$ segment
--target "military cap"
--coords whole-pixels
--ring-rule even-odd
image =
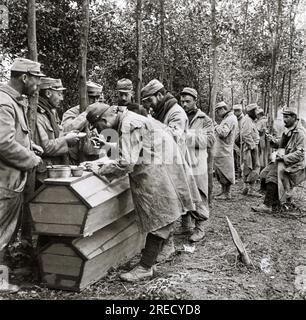
[[[197,99],[198,95],[197,91],[194,89],[189,87],[185,87],[181,92],[180,94],[183,95],[190,95],[196,99]]]
[[[124,92],[129,92],[133,90],[133,85],[131,80],[124,78],[119,80],[118,79],[117,86],[117,91]]]
[[[86,84],[87,88],[87,92],[89,96],[99,96],[103,93],[102,92],[103,87],[100,85],[96,83],[89,81],[87,81]]]
[[[159,81],[156,79],[154,79],[150,81],[146,86],[142,88],[141,93],[142,100],[146,99],[153,95],[161,89],[164,88],[163,84]]]
[[[233,110],[242,110],[242,105],[240,104],[237,104],[233,105]]]
[[[262,108],[258,108],[256,111],[256,114],[260,114],[263,113],[264,115],[264,110]]]
[[[216,110],[220,108],[224,108],[223,107],[227,108],[227,104],[223,101],[222,101],[218,103],[217,103],[215,107],[215,111]]]
[[[23,58],[16,58],[13,62],[12,66],[11,67],[11,71],[21,72],[26,73],[28,73],[34,76],[41,77],[45,77],[45,76],[40,70],[40,68],[41,64],[37,62],[27,59]]]
[[[88,122],[92,124],[100,120],[103,115],[106,111],[112,108],[112,106],[100,102],[96,102],[88,106],[88,112],[86,118]]]
[[[62,82],[61,79],[56,79],[48,77],[41,79],[40,89],[49,89],[59,91],[65,90],[67,89],[62,86]]]
[[[251,110],[256,109],[259,107],[256,103],[251,103],[253,104],[250,104],[246,106],[246,112],[250,112]]]
[[[283,112],[281,113],[288,115],[293,115],[293,114],[297,116],[298,116],[298,111],[296,106],[292,105],[288,106],[290,107],[286,106],[283,108]]]

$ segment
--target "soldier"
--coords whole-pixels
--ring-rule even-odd
[[[256,181],[259,177],[260,169],[258,146],[260,138],[255,122],[256,118],[256,112],[258,108],[257,104],[253,103],[246,107],[246,111],[247,113],[243,119],[240,133],[241,139],[241,148],[242,168],[244,183],[244,188],[242,192],[245,195],[260,197],[261,195],[255,191],[254,186]]]
[[[183,222],[182,225],[186,230],[188,232],[192,232],[191,236],[189,238],[190,241],[195,242],[200,241],[204,236],[204,228],[205,222],[209,217],[208,194],[208,175],[207,160],[208,154],[211,150],[215,142],[213,121],[203,112],[196,107],[198,94],[196,90],[192,88],[186,87],[181,92],[181,103],[188,117],[189,123],[189,129],[187,130],[186,141],[190,156],[192,170],[202,199],[203,205],[202,210],[196,210],[188,213],[182,217]],[[191,231],[192,225],[189,221],[189,217],[193,220],[195,220],[195,230]]]
[[[101,100],[103,87],[96,83],[89,81],[86,84],[87,88],[88,100],[88,106],[84,112],[80,113],[80,106],[78,105],[67,110],[63,115],[62,124],[64,132],[68,132],[76,130],[83,132],[87,131],[88,122],[86,119],[87,114],[90,108],[89,106],[94,103]],[[89,140],[91,136],[96,136],[95,132],[90,131],[88,130],[89,137],[84,140],[83,150],[85,158],[84,161],[86,160],[90,161],[99,158],[100,151],[96,149],[92,145]],[[79,143],[69,148],[69,152],[70,162],[73,164],[79,164],[80,160],[80,145]]]
[[[148,278],[153,276],[153,267],[160,252],[164,241],[169,237],[173,223],[186,211],[193,210],[194,206],[190,186],[188,182],[188,167],[177,145],[170,134],[163,130],[161,123],[153,119],[144,117],[127,110],[126,107],[109,106],[101,104],[95,104],[93,109],[87,114],[87,119],[100,132],[105,129],[113,129],[118,131],[120,155],[119,159],[108,162],[100,167],[95,166],[94,162],[88,165],[92,171],[109,179],[117,178],[128,173],[135,207],[141,231],[147,234],[145,246],[139,263],[134,269],[127,273],[121,274],[121,279],[132,282]],[[195,183],[192,188],[196,189]]]
[[[179,146],[184,156],[188,155],[188,150],[186,146],[186,135],[188,128],[188,118],[185,112],[171,93],[166,90],[161,82],[156,79],[152,79],[141,91],[142,99],[148,105],[146,106],[153,110],[152,117],[161,122],[165,131],[171,134]],[[163,249],[160,255],[157,259],[158,262],[164,261],[174,253],[175,253],[175,249],[173,236],[171,235],[168,240],[164,245]],[[200,203],[201,201],[201,197],[197,189],[194,198]],[[192,175],[188,178],[195,184],[194,178]]]
[[[261,170],[267,166],[268,162],[268,156],[267,147],[266,134],[268,131],[268,120],[266,116],[264,115],[264,111],[262,108],[258,108],[256,112],[257,119],[256,126],[259,133],[260,139],[258,147],[259,151],[259,156],[260,166]]]
[[[283,133],[281,139],[274,138],[272,135],[268,134],[267,137],[271,143],[277,150],[275,158],[270,163],[261,173],[261,176],[264,180],[266,189],[264,203],[256,207],[252,207],[253,211],[270,213],[278,209],[279,206],[287,202],[291,202],[292,189],[306,178],[305,173],[305,165],[306,136],[305,131],[298,119],[298,114],[296,106],[290,106],[283,109],[283,120],[287,130]]]
[[[47,176],[47,172],[46,165],[69,164],[68,153],[68,148],[76,144],[79,141],[78,132],[71,132],[64,134],[57,112],[57,110],[61,108],[61,103],[63,100],[63,91],[67,89],[63,87],[60,79],[48,78],[43,78],[41,82],[39,96],[39,100],[37,112],[37,119],[35,137],[35,142],[42,147],[44,151],[43,162],[44,163],[37,168],[37,174],[36,178],[37,182],[37,187],[39,187]]]
[[[237,172],[238,179],[239,178],[241,178],[241,145],[240,134],[242,121],[244,117],[244,115],[242,110],[242,106],[241,104],[237,104],[233,106],[234,115],[237,117],[238,123],[238,128],[234,146],[234,155],[235,165],[235,169]]]
[[[27,178],[28,172],[40,164],[42,160],[37,154],[41,155],[43,151],[37,146],[31,143],[30,131],[26,115],[27,111],[27,105],[22,95],[31,96],[37,92],[40,81],[40,77],[44,77],[40,70],[40,64],[31,60],[20,58],[15,59],[11,68],[11,77],[8,83],[0,85],[0,265],[6,264],[5,255],[7,246],[16,231],[17,223],[21,209],[23,200],[23,193]],[[12,293],[18,291],[18,287],[7,282],[8,279],[2,279],[2,284],[0,287],[0,292],[5,292]]]
[[[216,140],[215,151],[214,164],[217,177],[218,180],[221,185],[222,189],[221,193],[216,196],[215,195],[215,199],[226,200],[231,200],[231,193],[230,191],[231,185],[235,183],[234,155],[233,154],[234,144],[238,127],[238,122],[236,117],[230,109],[229,111],[227,104],[223,101],[215,105],[215,111],[217,116],[222,119],[220,124],[215,123],[215,130]]]
[[[126,106],[128,110],[140,114],[147,117],[147,113],[146,109],[142,106],[136,103],[135,104],[134,97],[135,93],[134,93],[132,81],[128,79],[124,78],[119,80],[118,79],[116,90],[117,90],[118,98],[118,105],[121,106]]]

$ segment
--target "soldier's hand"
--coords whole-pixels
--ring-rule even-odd
[[[33,150],[36,155],[41,156],[44,152],[43,148],[38,145],[34,144],[33,143],[32,148]]]
[[[36,155],[34,162],[34,167],[36,167],[40,165],[41,164],[43,164],[43,161],[41,157],[37,156]]]
[[[276,139],[275,138],[273,135],[266,133],[267,140],[271,142],[275,142]]]
[[[78,133],[74,132],[70,132],[65,135],[65,139],[68,144],[68,146],[72,146],[76,144],[79,140],[80,139],[78,135]]]

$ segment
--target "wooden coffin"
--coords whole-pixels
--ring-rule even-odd
[[[106,182],[101,178],[91,173],[86,172],[82,177],[74,177],[62,179],[46,179],[43,186],[37,191],[30,204],[31,215],[33,223],[34,233],[39,234],[75,237],[85,237],[106,226],[132,211],[134,207],[127,175],[110,183]]]
[[[107,274],[107,272],[111,267],[115,267],[128,261],[134,256],[142,250],[144,243],[144,238],[139,231],[135,219],[135,213],[133,211],[88,237],[75,239],[60,237],[49,237],[49,242],[39,250],[39,263],[42,283],[50,288],[76,291],[80,291],[89,285],[97,281]]]

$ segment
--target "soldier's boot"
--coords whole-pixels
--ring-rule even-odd
[[[215,199],[217,199],[217,197],[223,196],[225,192],[225,185],[221,184],[221,192],[216,195],[215,194]]]
[[[165,241],[161,251],[158,255],[156,261],[158,263],[164,262],[170,259],[170,258],[175,252],[176,251],[175,248],[173,235],[169,235],[171,236],[166,240]]]
[[[193,242],[197,242],[203,239],[205,235],[204,228],[205,224],[205,220],[197,220],[196,222],[196,226],[192,234],[189,238],[189,241]]]
[[[19,291],[19,286],[15,285],[9,283],[9,269],[5,263],[5,254],[4,250],[1,250],[0,253],[0,293],[5,293],[10,294],[15,293]]]
[[[175,234],[180,235],[189,235],[192,233],[193,227],[194,227],[192,222],[193,219],[190,213],[187,212],[186,214],[181,217],[181,227],[179,230],[175,231]]]
[[[215,199],[220,200],[230,200],[232,199],[231,192],[230,187],[231,189],[231,185],[224,185],[224,193],[222,195],[215,197]]]
[[[252,210],[256,212],[268,213],[272,213],[273,211],[272,212],[272,207],[268,206],[264,204],[262,204],[260,205],[251,207]]]
[[[262,196],[262,194],[261,194],[255,190],[255,184],[250,184],[249,187],[248,195],[251,196],[259,198],[263,197]]]
[[[121,279],[128,282],[136,282],[142,280],[148,279],[152,277],[153,275],[153,267],[151,267],[147,268],[141,265],[137,265],[135,268],[130,271],[126,273],[122,273],[120,276]]]

